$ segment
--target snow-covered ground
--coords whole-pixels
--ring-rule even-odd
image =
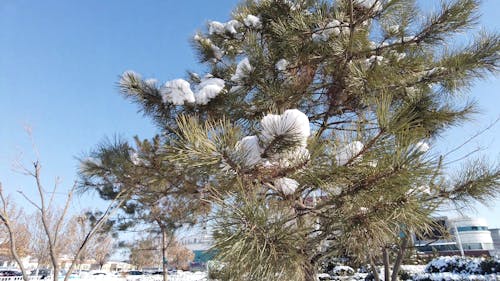
[[[144,275],[142,276],[130,276],[126,277],[116,276],[91,276],[84,278],[78,279],[81,281],[95,281],[93,280],[100,281],[160,281],[164,278],[160,275]],[[205,272],[197,272],[181,271],[176,272],[178,273],[168,275],[168,281],[205,281],[207,280]]]
[[[161,275],[153,275],[131,276],[126,277],[110,275],[92,275],[83,277],[77,276],[73,276],[69,279],[72,281],[162,281],[163,279]],[[178,271],[177,273],[168,275],[168,281],[205,281],[207,280],[205,272],[198,272]],[[15,277],[0,277],[0,281],[22,281],[22,277],[17,276]],[[37,278],[30,278],[30,281],[37,281],[43,279]],[[47,278],[42,281],[50,281],[53,279],[47,279]],[[65,278],[59,278],[60,281]]]

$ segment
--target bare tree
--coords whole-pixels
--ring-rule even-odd
[[[112,253],[114,248],[113,237],[108,233],[104,233],[95,236],[93,240],[93,246],[89,256],[94,258],[97,263],[102,270],[103,265],[108,261]]]
[[[29,127],[27,130],[33,144],[33,149],[38,159],[32,163],[32,168],[30,169],[19,163],[16,165],[20,172],[33,178],[38,196],[37,200],[29,197],[22,191],[18,191],[35,209],[36,214],[40,219],[42,231],[39,233],[41,241],[46,241],[49,259],[51,265],[53,270],[53,280],[58,280],[60,267],[59,260],[64,239],[65,238],[64,229],[68,227],[67,222],[67,214],[73,198],[74,192],[77,186],[76,181],[72,186],[66,196],[62,208],[58,208],[55,204],[55,196],[58,192],[60,182],[57,178],[53,188],[50,192],[46,191],[42,183],[41,176],[41,170],[42,166],[39,160],[38,152],[32,138]],[[95,221],[81,239],[73,252],[73,256],[69,270],[64,277],[64,281],[67,281],[85,247],[93,237],[110,217],[118,210],[125,200],[127,194],[131,190],[125,189],[116,194],[107,207]],[[16,238],[13,232],[13,223],[7,212],[7,202],[1,188],[0,189],[0,196],[3,208],[1,212],[0,219],[9,232],[9,238],[12,255],[18,264],[26,280],[27,274],[19,257],[19,251],[16,242]]]
[[[161,233],[156,234],[151,234],[144,238],[137,241],[130,246],[130,259],[131,263],[139,267],[143,267],[148,266],[153,267],[157,267],[161,264],[162,266],[166,265],[166,262],[160,262],[163,258],[162,252],[165,251],[169,253],[168,257],[166,257],[168,262],[172,267],[179,268],[186,268],[194,258],[194,253],[181,244],[172,236],[166,237]],[[162,242],[165,238],[166,242],[166,247],[165,249]],[[163,270],[166,272],[167,268],[163,266]]]
[[[68,209],[69,209],[76,186],[76,182],[72,187],[68,193],[63,207],[57,215],[53,215],[54,201],[54,195],[58,186],[57,182],[54,186],[54,190],[50,193],[53,194],[48,198],[43,188],[40,177],[41,165],[39,161],[33,162],[33,171],[24,168],[25,174],[32,176],[35,180],[40,202],[36,203],[22,192],[20,192],[28,202],[32,204],[40,215],[44,233],[47,239],[50,260],[53,270],[53,278],[57,281],[60,268],[58,260],[59,253],[58,246],[63,236],[62,231]],[[120,205],[125,201],[121,198],[124,192],[117,195],[111,202],[108,207],[102,215],[90,229],[86,233],[73,254],[73,258],[69,269],[63,281],[67,281],[71,273],[74,269],[76,265],[80,255],[84,250],[87,244],[109,218],[113,214],[118,210]]]
[[[195,255],[194,255],[193,251],[189,250],[189,249],[182,245],[176,240],[174,240],[171,244],[169,248],[170,255],[169,256],[169,262],[173,267],[177,268],[184,269],[188,267],[190,262],[193,261]]]
[[[11,220],[13,229],[13,233],[15,233],[16,237],[18,251],[18,255],[22,258],[31,254],[29,245],[32,238],[28,225],[27,220],[27,216],[23,209],[17,206],[14,201],[7,197],[5,200],[8,202],[7,210],[6,211],[8,216]],[[9,234],[4,224],[0,223],[0,253],[5,256],[10,260],[14,260],[10,252],[10,245]]]
[[[5,228],[7,230],[10,248],[10,252],[15,261],[17,262],[21,270],[24,280],[28,280],[27,274],[25,270],[17,250],[17,237],[15,233],[15,222],[11,221],[9,211],[8,213],[9,207],[9,203],[3,193],[3,187],[0,181],[0,197],[1,203],[0,216],[0,220],[2,224]]]
[[[160,266],[161,262],[161,254],[160,249],[156,246],[158,241],[156,238],[156,240],[150,236],[139,240],[129,245],[130,254],[129,258],[131,263],[139,268],[142,268],[148,266],[152,266],[156,267]]]

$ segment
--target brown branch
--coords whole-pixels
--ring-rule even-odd
[[[348,160],[344,165],[344,166],[348,166],[349,165],[357,158],[362,155],[370,148],[375,144],[378,139],[382,136],[385,131],[382,127],[377,135],[373,138],[365,145],[363,147],[360,152],[359,152]]]
[[[17,251],[16,240],[10,219],[7,211],[7,207],[8,203],[4,195],[3,190],[2,184],[0,181],[0,198],[2,205],[2,209],[0,213],[0,220],[7,230],[9,237],[10,246],[9,249],[12,256],[18,265],[21,271],[24,280],[28,280],[28,276],[26,271]]]

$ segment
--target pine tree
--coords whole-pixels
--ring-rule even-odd
[[[201,61],[210,70],[204,75],[189,73],[189,78],[168,81],[160,86],[155,79],[144,79],[132,70],[124,73],[120,82],[122,93],[137,104],[162,130],[162,165],[169,168],[175,176],[165,173],[157,176],[168,182],[174,177],[190,180],[212,205],[214,239],[219,259],[229,280],[314,280],[320,262],[331,256],[349,256],[364,262],[372,262],[381,255],[388,264],[387,246],[399,241],[403,257],[410,233],[427,231],[432,223],[430,214],[445,203],[466,204],[476,200],[484,202],[498,194],[499,168],[480,160],[472,160],[453,176],[445,174],[448,161],[446,155],[434,155],[429,145],[447,130],[468,120],[477,110],[474,101],[463,101],[463,97],[474,81],[498,70],[499,34],[482,31],[472,35],[471,43],[457,44],[457,34],[475,32],[479,0],[456,0],[443,2],[436,12],[424,13],[413,0],[340,0],[336,1],[290,0],[246,1],[236,9],[228,22],[210,22],[206,31],[194,35],[193,43]],[[396,260],[392,280],[396,279],[400,260]]]
[[[119,206],[123,214],[112,222],[118,230],[123,231],[138,225],[152,225],[161,238],[161,250],[164,280],[167,280],[167,273],[168,247],[174,239],[176,233],[182,226],[194,224],[198,215],[204,212],[206,204],[199,202],[201,188],[197,184],[194,179],[182,175],[178,167],[166,164],[164,160],[164,146],[159,137],[155,137],[150,140],[143,140],[135,139],[135,148],[123,140],[108,141],[102,144],[92,151],[87,158],[81,160],[80,176],[82,184],[82,191],[96,191],[102,199],[112,200],[118,197],[125,201]]]

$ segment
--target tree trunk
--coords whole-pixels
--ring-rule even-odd
[[[383,255],[384,273],[384,279],[385,281],[389,281],[390,279],[390,272],[389,265],[390,261],[389,260],[389,255],[388,250],[385,246],[382,250]]]
[[[10,221],[7,221],[7,219],[3,219],[4,223],[7,227],[8,232],[10,241],[10,252],[20,269],[24,280],[28,280],[28,276],[23,264],[17,252],[16,241],[14,234],[10,225]]]
[[[168,275],[167,277],[168,271],[167,251],[168,242],[167,241],[168,237],[167,236],[167,231],[165,226],[161,224],[160,225],[161,232],[162,238],[162,244],[161,248],[162,256],[162,261],[163,277],[163,281],[167,281],[168,279]]]
[[[374,277],[374,280],[376,281],[380,281],[380,278],[376,264],[372,256],[370,256],[369,260],[371,268],[372,273]]]
[[[394,263],[393,269],[391,277],[391,281],[397,281],[398,279],[398,273],[403,260],[404,256],[406,252],[409,239],[409,235],[405,233],[403,238],[402,238],[400,247],[398,253],[398,254]]]
[[[317,275],[316,272],[315,265],[312,263],[308,263],[303,265],[304,277],[304,281],[317,281],[316,276]]]
[[[59,272],[60,267],[59,266],[57,263],[57,261],[55,262],[53,262],[53,280],[58,280]]]

